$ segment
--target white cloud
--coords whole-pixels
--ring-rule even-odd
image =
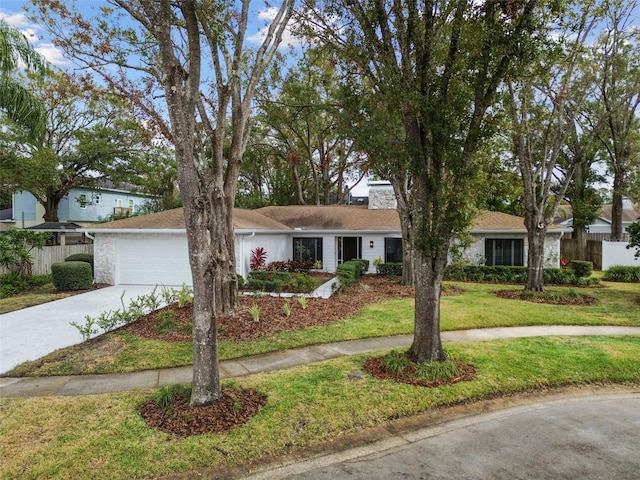
[[[70,63],[63,55],[62,49],[61,50],[50,43],[40,43],[35,49],[38,53],[44,57],[47,61],[56,66],[60,66],[69,65]]]
[[[269,7],[258,12],[257,19],[265,22],[265,25],[260,28],[253,34],[247,37],[249,42],[257,44],[261,44],[264,40],[268,31],[268,26],[276,16],[279,9],[275,7]],[[292,46],[299,46],[303,43],[295,37],[288,26],[283,33],[282,40],[279,48],[286,48]]]

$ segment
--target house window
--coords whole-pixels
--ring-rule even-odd
[[[99,194],[94,194],[93,197],[93,201],[95,205],[99,205],[101,201],[101,195]]]
[[[117,207],[122,207],[123,205],[123,200],[121,199],[117,199],[115,200],[116,206]]]
[[[87,204],[87,198],[86,194],[80,194],[77,200],[80,205],[80,208],[86,208]]]
[[[134,201],[133,199],[129,199],[128,202],[128,207],[132,214],[134,211]]]
[[[402,238],[385,238],[385,263],[402,263]]]
[[[524,239],[485,239],[485,249],[486,265],[524,266]]]
[[[322,238],[293,238],[293,258],[297,260],[310,261],[315,263],[316,261],[323,262],[322,247]]]

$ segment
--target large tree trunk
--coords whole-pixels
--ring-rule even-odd
[[[526,220],[528,233],[528,248],[527,271],[527,281],[525,286],[525,290],[530,291],[544,291],[544,247],[546,228],[543,222],[534,217]]]
[[[618,168],[615,169],[613,185],[611,220],[611,232],[610,241],[623,241],[622,213],[623,205],[623,199],[622,190],[624,183],[625,172]]]
[[[421,363],[433,361],[442,361],[446,359],[440,336],[440,304],[441,284],[447,260],[446,254],[432,256],[424,254],[420,249],[416,249],[414,254],[415,280],[415,320],[414,339],[410,348],[409,353],[417,363]]]
[[[47,188],[46,198],[42,199],[42,198],[38,200],[44,208],[45,212],[42,219],[46,222],[59,222],[58,212],[59,204],[61,200],[62,196],[56,195],[56,192],[51,188]],[[74,201],[76,199],[71,199]]]
[[[402,238],[402,259],[403,263],[402,276],[402,285],[409,286],[413,286],[415,281],[414,272],[414,257],[413,252],[414,248],[412,234],[414,228],[411,210],[411,203],[407,185],[407,173],[405,171],[399,174],[395,174],[391,175],[391,183],[393,187],[397,204],[397,211],[400,219]]]

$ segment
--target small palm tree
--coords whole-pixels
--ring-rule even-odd
[[[44,131],[46,123],[46,111],[42,102],[30,91],[16,79],[16,72],[21,68],[35,75],[44,75],[47,70],[46,61],[37,53],[24,35],[17,29],[7,24],[4,20],[0,19],[0,113],[5,115],[18,124],[30,130],[34,137],[40,136]]]

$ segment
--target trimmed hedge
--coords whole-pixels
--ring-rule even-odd
[[[366,271],[364,266],[368,266],[363,260],[356,259],[350,260],[341,264],[337,266],[336,273],[340,280],[341,286],[343,289],[348,287],[354,283],[356,279],[362,275]]]
[[[390,262],[388,263],[383,263],[376,266],[376,270],[377,274],[392,277],[402,276],[403,270],[403,263],[394,263]]]
[[[315,286],[315,282],[311,276],[305,273],[292,273],[280,271],[273,271],[259,270],[257,271],[251,271],[249,277],[247,284],[252,290],[257,291],[272,292],[277,293],[281,292],[296,293],[309,293],[313,291]]]
[[[355,259],[352,261],[357,261],[361,263],[362,265],[362,275],[366,274],[367,273],[369,269],[370,261],[366,259]]]
[[[91,266],[89,263],[81,261],[69,261],[61,263],[55,263],[51,265],[53,283],[56,289],[60,291],[81,290],[90,289],[93,284],[93,275]]]
[[[604,276],[605,280],[617,282],[640,283],[640,266],[621,266],[617,265],[611,267],[606,271]]]
[[[90,264],[93,269],[94,265],[94,255],[92,254],[80,253],[78,254],[73,254],[67,257],[64,261],[67,262],[74,261],[78,261],[85,262]]]
[[[526,283],[527,275],[527,268],[522,266],[501,266],[451,265],[446,268],[444,280],[461,281],[490,282],[523,284]],[[577,277],[571,269],[549,268],[544,268],[544,282],[548,284],[563,285],[575,285],[580,286],[595,285],[599,284],[599,280],[594,278],[589,278]]]

